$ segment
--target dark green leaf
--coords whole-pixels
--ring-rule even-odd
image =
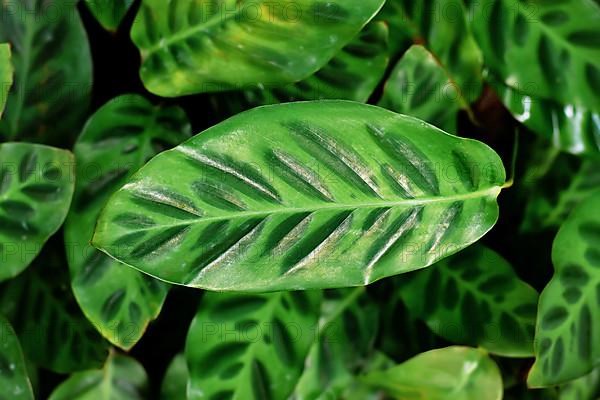
[[[162,382],[160,394],[160,399],[165,400],[187,400],[187,383],[189,379],[189,373],[186,362],[185,355],[181,353],[175,356],[169,365]]]
[[[106,29],[110,31],[116,31],[125,15],[132,4],[134,0],[85,0],[87,7],[101,25]]]
[[[28,376],[26,365],[19,341],[17,336],[10,324],[1,314],[0,317],[0,398],[4,398],[14,400],[33,400],[34,397],[30,380]]]

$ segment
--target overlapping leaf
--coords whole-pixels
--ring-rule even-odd
[[[533,355],[533,342],[537,301],[537,293],[532,287],[520,280],[507,261],[493,251],[483,246],[475,245],[422,271],[417,271],[405,277],[399,277],[400,287],[399,291],[405,303],[414,315],[425,320],[430,328],[439,335],[453,342],[480,346],[491,352],[505,356],[524,357]]]
[[[378,325],[378,311],[377,306],[365,293],[364,288],[359,288],[324,291],[324,299],[321,305],[321,315],[319,319],[318,334],[314,341],[306,359],[304,371],[297,384],[291,399],[302,400],[322,400],[334,398],[342,398],[342,393],[355,381],[355,377],[366,365],[372,352]]]
[[[0,317],[0,397],[15,400],[33,400],[34,398],[31,383],[28,376],[25,362],[19,342],[18,338],[10,324],[1,314]]]
[[[582,377],[561,386],[559,391],[560,393],[559,400],[597,400],[600,396],[600,368],[595,368],[592,372]]]
[[[169,97],[195,93],[220,91],[261,84],[270,87],[302,80],[321,68],[345,45],[349,42],[383,5],[384,0],[365,0],[360,2],[304,0],[296,1],[287,0],[242,2],[231,0],[216,2],[210,1],[177,0],[166,3],[161,0],[144,0],[132,29],[132,39],[141,51],[142,63],[140,74],[147,89],[156,94]]]
[[[74,187],[74,160],[72,154],[66,151],[45,146],[26,143],[2,143],[0,147],[0,260],[0,281],[13,277],[25,269],[41,250],[43,245],[50,236],[56,232],[65,219],[70,205]]]
[[[424,267],[476,241],[492,227],[498,217],[496,198],[506,177],[501,161],[491,149],[479,142],[449,135],[419,120],[363,104],[339,101],[324,101],[286,104],[259,108],[236,116],[210,129],[181,145],[154,158],[112,197],[99,219],[93,241],[95,246],[126,263],[167,281],[211,289],[259,291],[301,288],[320,288],[364,285],[384,277]]]
[[[45,250],[35,264],[19,277],[5,284],[0,294],[0,312],[6,315],[11,322],[20,339],[26,357],[37,365],[57,372],[64,373],[101,366],[107,356],[107,344],[94,329],[81,312],[68,286],[68,276],[65,264],[55,264],[59,261],[54,254]]]
[[[284,399],[291,394],[304,366],[304,360],[318,332],[317,323],[321,293],[316,291],[298,291],[263,294],[208,293],[203,297],[198,313],[193,321],[188,334],[185,351],[190,377],[187,394],[189,399],[219,398],[270,399]]]
[[[18,137],[38,142],[49,143],[69,137],[78,132],[87,108],[92,79],[91,57],[87,37],[77,11],[75,2],[64,0],[20,0],[0,3],[0,13],[2,20],[0,27],[0,42],[10,42],[13,52],[12,59],[15,69],[14,85],[11,90],[3,119],[0,123],[0,139],[13,140]]]
[[[184,353],[180,353],[173,358],[167,369],[161,385],[160,396],[160,400],[187,400],[187,383],[189,379],[189,373]]]
[[[383,388],[387,393],[396,398],[406,400],[418,400],[422,399],[435,400],[502,400],[502,379],[497,366],[483,350],[464,347],[454,346],[435,350],[423,353],[393,368],[383,371],[376,371],[367,375],[364,380],[373,386]]]
[[[600,212],[600,192],[595,192],[574,210],[558,232],[552,250],[552,259],[555,270],[554,276],[540,296],[535,346],[536,361],[528,377],[528,384],[533,387],[553,385],[580,377],[588,373],[600,363],[600,343],[597,339],[600,331]]]
[[[111,354],[102,369],[75,373],[55,389],[48,400],[96,400],[100,399],[113,400],[142,400],[147,399],[148,378],[144,369],[136,360],[122,355]]]
[[[129,177],[149,159],[162,150],[175,146],[190,136],[190,127],[183,110],[173,107],[163,109],[152,106],[148,101],[138,95],[126,95],[115,98],[100,109],[89,120],[75,146],[74,152],[77,159],[77,181],[73,204],[65,225],[65,240],[74,293],[85,314],[108,340],[125,349],[132,347],[143,335],[146,325],[157,316],[165,298],[167,289],[164,284],[118,262],[95,249],[89,245],[98,215],[111,194],[126,182]]]
[[[99,23],[106,29],[110,31],[116,31],[132,4],[134,0],[85,0],[86,5]]]
[[[2,117],[8,94],[13,82],[13,77],[14,69],[12,65],[11,58],[11,52],[10,45],[6,43],[0,43],[0,112],[0,118]]]
[[[406,114],[422,119],[450,133],[456,133],[457,114],[460,109],[468,106],[460,91],[448,75],[445,69],[439,65],[434,56],[422,46],[414,44],[404,55],[394,68],[385,85],[384,93],[378,104],[395,112]]]
[[[592,111],[600,112],[600,39],[600,6],[592,0],[569,0],[548,2],[511,0],[485,0],[472,2],[473,6],[470,13],[473,17],[472,29],[482,51],[486,63],[495,76],[499,77],[504,84],[536,98],[551,99],[561,104],[587,108]]]

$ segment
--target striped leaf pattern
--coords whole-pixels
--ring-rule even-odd
[[[19,400],[33,400],[34,397],[30,380],[28,375],[24,358],[18,338],[9,322],[0,314],[0,398],[4,399]]]
[[[14,69],[12,65],[11,58],[11,49],[9,44],[5,43],[0,43],[0,82],[2,83],[2,87],[0,87],[0,117],[1,119],[4,110],[9,90],[12,85],[13,81],[13,77]]]
[[[271,86],[299,81],[320,69],[345,45],[352,39],[383,5],[384,0],[365,0],[360,2],[307,0],[270,0],[248,1],[224,0],[175,0],[168,2],[161,0],[143,0],[130,36],[141,52],[142,60],[140,75],[147,89],[158,95],[170,97],[203,92],[212,92],[259,85]]]
[[[73,204],[65,225],[65,241],[73,291],[85,314],[108,340],[121,348],[129,349],[141,338],[148,323],[158,315],[167,292],[166,285],[118,262],[89,245],[98,215],[111,194],[124,184],[132,174],[157,153],[180,143],[190,136],[190,127],[184,112],[178,107],[161,108],[155,107],[139,95],[124,95],[114,99],[102,107],[90,118],[76,144],[74,150],[77,161],[77,181]]]
[[[456,133],[457,115],[459,110],[468,106],[460,90],[452,80],[447,71],[436,61],[435,57],[422,46],[414,44],[404,55],[394,68],[385,84],[384,93],[378,105],[399,113],[410,115],[426,121],[450,133]]]
[[[317,291],[297,291],[266,294],[207,293],[203,298],[198,313],[192,323],[188,334],[185,351],[190,377],[187,396],[191,400],[199,399],[222,400],[232,399],[265,400],[285,399],[289,396],[302,372],[305,358],[314,339],[318,333],[317,322],[321,293]]]
[[[67,151],[40,145],[25,143],[2,143],[0,147],[0,260],[0,281],[13,277],[26,268],[41,250],[43,245],[61,226],[68,212],[74,188],[74,160],[72,154]]]
[[[11,44],[13,65],[15,69],[14,85],[9,93],[5,114],[0,124],[0,141],[10,141],[18,138],[43,143],[62,143],[80,129],[88,105],[92,82],[91,56],[85,31],[76,8],[76,2],[65,0],[18,0],[7,2],[0,2],[0,42],[7,42]]]
[[[480,245],[475,245],[458,254],[445,259],[425,270],[413,272],[409,275],[400,277],[400,294],[412,314],[424,320],[435,333],[453,342],[479,346],[495,354],[513,357],[525,357],[533,355],[533,341],[535,325],[535,316],[538,296],[535,290],[519,278],[506,260],[492,250]]]
[[[562,383],[585,375],[600,363],[600,343],[597,339],[600,331],[600,234],[600,192],[596,191],[576,208],[562,226],[554,241],[552,253],[555,274],[541,294],[539,303],[535,347],[536,361],[528,377],[528,384],[533,387],[546,386]]]
[[[142,365],[132,358],[112,353],[102,369],[79,372],[72,375],[55,389],[50,396],[48,400],[143,400],[148,398],[148,378]]]
[[[367,284],[383,277],[424,267],[475,242],[494,225],[498,212],[496,199],[506,176],[500,159],[490,148],[476,141],[454,137],[412,117],[402,116],[377,107],[342,101],[320,101],[261,107],[233,117],[152,160],[112,197],[99,219],[92,244],[123,262],[169,282],[210,289],[255,291],[356,286]]]
[[[57,263],[56,255],[45,250],[31,268],[17,278],[5,284],[0,294],[0,310],[11,322],[20,339],[26,357],[38,366],[60,373],[67,373],[101,366],[108,354],[108,346],[81,312],[68,286],[68,275],[62,260]]]
[[[535,98],[552,99],[563,105],[572,104],[579,107],[586,107],[595,112],[600,111],[600,27],[600,7],[594,0],[563,0],[542,2],[531,0],[484,0],[474,1],[470,13],[473,17],[472,29],[483,53],[486,64],[494,74],[505,84]]]
[[[97,21],[106,29],[110,31],[116,31],[132,4],[134,0],[85,0],[85,4]]]

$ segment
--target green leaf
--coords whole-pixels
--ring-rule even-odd
[[[497,366],[491,358],[482,350],[465,347],[454,346],[425,352],[405,362],[385,371],[375,371],[365,376],[364,381],[376,387],[382,388],[393,397],[404,400],[420,399],[435,400],[500,400],[502,396],[502,379]]]
[[[339,398],[346,388],[354,382],[356,373],[362,370],[372,352],[378,325],[378,306],[367,297],[364,287],[359,288],[324,291],[324,299],[321,305],[321,315],[319,319],[318,335],[313,344],[304,363],[305,369],[296,386],[292,399],[313,400],[323,400],[335,398]]]
[[[556,147],[564,151],[574,154],[581,154],[598,155],[600,151],[600,114],[589,110],[586,106],[579,106],[571,104],[563,105],[555,101],[528,96],[500,83],[494,83],[492,79],[492,84],[505,105],[517,120],[536,133],[549,140]]]
[[[85,0],[86,6],[99,23],[107,30],[112,31],[116,31],[133,2],[133,0]]]
[[[32,387],[27,371],[25,360],[16,334],[8,321],[0,314],[0,393],[2,393],[2,397],[7,396],[6,399],[19,400],[33,400],[34,398]]]
[[[76,144],[74,150],[77,161],[76,174],[78,178],[72,207],[65,225],[65,241],[74,294],[87,317],[106,338],[114,344],[125,349],[131,348],[142,336],[148,323],[158,315],[167,293],[167,287],[163,283],[124,265],[93,248],[89,243],[92,237],[97,217],[110,195],[120,187],[149,159],[162,150],[175,146],[190,136],[190,127],[184,111],[177,107],[162,108],[154,107],[143,97],[136,95],[125,95],[116,98],[104,105],[90,118]]]
[[[96,400],[100,399],[113,400],[139,400],[146,399],[147,394],[148,378],[142,365],[132,358],[117,354],[111,354],[102,370],[92,370],[75,373],[55,389],[48,400]]]
[[[394,68],[385,84],[384,93],[378,105],[399,113],[406,114],[422,119],[450,133],[456,132],[458,110],[469,107],[460,90],[452,80],[445,69],[436,61],[435,57],[422,46],[414,44],[404,55]]]
[[[561,104],[571,104],[585,107],[595,111],[600,111],[600,62],[600,7],[593,0],[570,0],[550,2],[510,0],[484,0],[471,2],[475,5],[469,14],[473,15],[472,29],[481,49],[487,66],[503,83],[528,95],[539,98],[552,99]]]
[[[86,34],[76,8],[77,2],[65,0],[47,0],[41,4],[22,1],[0,2],[0,13],[2,20],[0,27],[0,42],[9,42],[13,51],[12,59],[15,70],[14,84],[9,95],[4,117],[0,124],[0,140],[10,141],[17,138],[46,143],[58,142],[62,143],[80,129],[88,105],[92,82],[91,56]]]
[[[66,373],[101,366],[107,356],[107,344],[86,319],[78,307],[68,285],[69,278],[66,267],[53,251],[45,250],[31,268],[17,278],[5,284],[0,294],[0,311],[9,318],[19,337],[26,356],[37,365],[61,373]]]
[[[29,265],[41,250],[43,245],[61,226],[68,212],[74,188],[74,179],[73,170],[75,162],[70,152],[45,146],[26,143],[1,143],[0,148],[0,258],[3,262],[0,266],[0,281],[14,277]]]
[[[8,94],[13,82],[14,69],[11,62],[11,49],[9,44],[4,43],[0,43],[0,84],[2,85],[0,88],[0,117],[1,119],[4,110]]]
[[[415,118],[399,115],[377,107],[342,101],[320,101],[262,107],[235,116],[153,159],[113,196],[99,219],[92,244],[121,261],[169,282],[217,290],[260,291],[364,285],[384,277],[424,267],[476,241],[494,225],[498,215],[496,199],[506,176],[500,159],[490,148],[476,141],[454,137]]]
[[[600,364],[600,343],[597,339],[600,332],[600,310],[598,306],[600,299],[600,216],[600,192],[597,191],[580,204],[570,215],[560,229],[554,241],[552,255],[555,272],[553,277],[540,295],[536,332],[535,350],[536,360],[528,377],[528,384],[532,387],[547,386],[562,383],[583,376]]]
[[[160,399],[165,400],[187,400],[187,384],[189,377],[189,373],[186,362],[185,355],[181,353],[175,356],[168,367],[162,382],[160,394]]]
[[[283,399],[289,396],[302,372],[304,360],[318,332],[317,323],[321,292],[297,291],[266,294],[205,293],[198,312],[191,325],[186,342],[186,357],[190,375],[188,386],[188,398],[192,400],[209,398],[216,399],[224,398]]]
[[[212,92],[259,85],[270,86],[300,81],[321,68],[345,45],[349,42],[383,5],[384,0],[364,0],[359,2],[307,0],[274,2],[266,0],[243,2],[232,0],[217,2],[202,2],[187,0],[175,0],[167,3],[162,0],[143,0],[130,36],[141,52],[142,60],[140,74],[146,88],[155,94],[170,97],[203,92]]]
[[[532,287],[520,280],[508,262],[495,252],[481,245],[476,245],[441,261],[426,270],[416,271],[406,276],[399,277],[400,286],[399,293],[412,314],[424,320],[433,332],[451,341],[462,344],[477,345],[493,353],[510,357],[525,357],[533,355],[533,342],[538,294]]]
[[[559,400],[597,400],[600,396],[600,368],[595,368],[591,373],[568,383],[560,387],[559,391],[560,393]]]
[[[423,44],[434,55],[438,61],[447,71],[456,88],[460,89],[463,97],[470,101],[478,98],[482,88],[482,56],[470,31],[467,22],[467,14],[462,0],[388,0],[385,7],[385,19],[390,24],[391,38],[398,37],[402,39],[405,35],[409,35],[415,43]]]

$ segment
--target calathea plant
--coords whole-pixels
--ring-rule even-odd
[[[536,1],[532,0],[268,0],[153,0],[119,1],[13,0],[0,3],[0,399],[207,399],[212,400],[347,399],[525,399],[596,400],[600,392],[600,6],[593,0]]]

